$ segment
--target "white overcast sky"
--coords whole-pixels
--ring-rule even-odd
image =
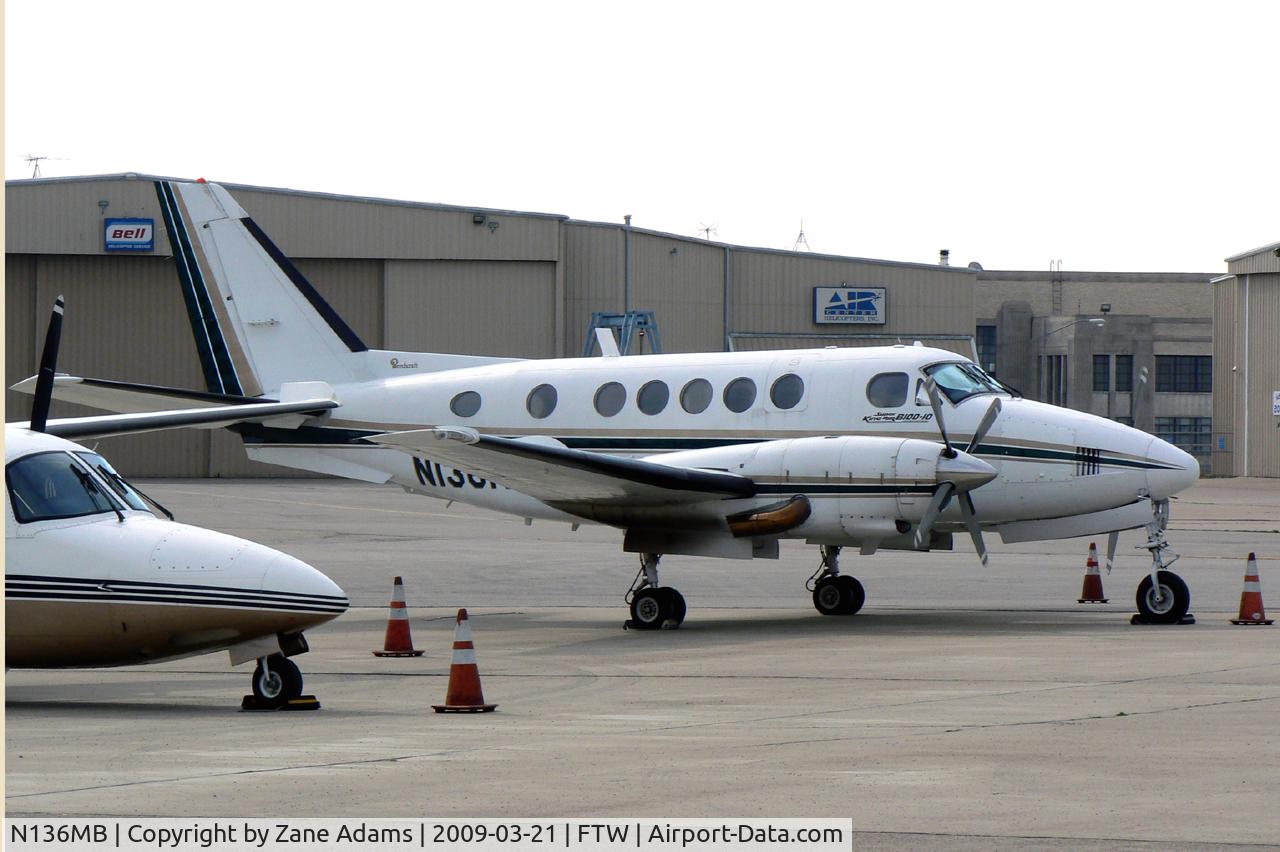
[[[578,219],[617,221],[630,212],[637,226],[695,236],[707,224],[720,241],[790,249],[801,227],[815,252],[926,262],[948,247],[957,265],[979,260],[988,269],[1046,269],[1057,259],[1069,270],[1224,272],[1224,257],[1280,239],[1280,2],[931,3],[669,2],[238,2],[9,0],[5,5],[5,173],[10,179],[30,175],[25,154],[59,157],[42,163],[44,176],[137,172],[309,190],[565,214]]]

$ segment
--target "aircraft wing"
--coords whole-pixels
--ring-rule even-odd
[[[749,478],[727,472],[689,468],[572,449],[557,445],[480,434],[470,428],[440,427],[369,436],[368,440],[426,456],[432,462],[445,462],[469,473],[478,474],[550,504],[592,502],[660,505],[697,502],[717,498],[749,497],[755,495],[755,483]]]
[[[322,411],[338,407],[339,403],[332,399],[318,398],[289,402],[275,402],[83,417],[54,419],[47,420],[45,432],[66,439],[75,440],[194,426],[225,426],[240,422],[284,415],[318,414]],[[26,429],[26,422],[8,425]]]

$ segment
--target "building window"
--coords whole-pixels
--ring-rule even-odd
[[[1156,355],[1156,392],[1210,393],[1212,389],[1212,357],[1196,355]]]
[[[1209,456],[1211,446],[1212,419],[1208,417],[1156,417],[1155,422],[1155,436],[1195,456]]]
[[[997,338],[997,327],[993,325],[978,325],[976,329],[975,341],[979,363],[982,368],[992,376],[996,376]]]
[[[1133,354],[1115,356],[1115,391],[1120,392],[1133,392]]]
[[[1101,354],[1103,355],[1095,354],[1093,357],[1093,384],[1092,389],[1096,392],[1105,392],[1111,389],[1110,375],[1111,359],[1111,355]]]
[[[1068,373],[1067,356],[1062,355],[1045,356],[1042,377],[1043,394],[1045,401],[1053,405],[1068,406]]]
[[[1123,425],[1134,427],[1134,421],[1131,416],[1119,416],[1114,418],[1115,421]]]

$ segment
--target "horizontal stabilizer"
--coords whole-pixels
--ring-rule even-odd
[[[71,418],[53,419],[48,421],[44,432],[70,440],[75,440],[186,427],[216,428],[236,423],[292,414],[317,414],[339,406],[334,399],[312,399],[288,402],[250,403],[249,404]],[[27,423],[11,424],[19,428],[27,428]]]
[[[600,503],[623,502],[655,506],[697,502],[718,498],[751,497],[755,492],[755,483],[749,478],[725,472],[687,468],[572,449],[549,443],[482,435],[469,428],[441,427],[370,436],[369,441],[394,447],[489,478],[548,503]]]

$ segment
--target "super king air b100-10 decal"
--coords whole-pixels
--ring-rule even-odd
[[[1165,569],[1167,499],[1197,480],[1195,459],[1162,440],[1116,422],[1022,398],[962,355],[923,346],[526,359],[370,350],[224,188],[212,184],[160,182],[157,187],[209,390],[244,404],[317,397],[333,401],[326,411],[241,432],[252,459],[379,483],[534,518],[607,524],[622,530],[624,550],[641,554],[642,572],[628,594],[633,622],[644,628],[684,619],[684,598],[659,580],[658,561],[667,553],[746,558],[775,556],[784,538],[820,546],[823,566],[810,582],[815,608],[828,615],[857,612],[863,599],[860,583],[839,571],[840,548],[930,550],[951,547],[954,534],[967,535],[984,564],[988,533],[1008,542],[1107,534],[1110,561],[1121,530],[1144,528],[1152,561],[1138,605],[1151,620],[1177,621],[1190,603],[1183,582]],[[57,385],[62,397],[104,407],[135,404],[154,390],[68,377]],[[884,308],[873,287],[843,286],[814,303],[865,320]]]

